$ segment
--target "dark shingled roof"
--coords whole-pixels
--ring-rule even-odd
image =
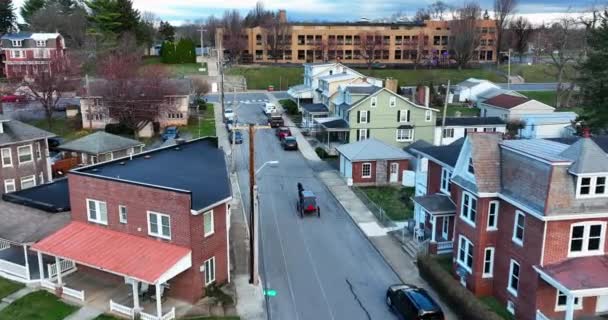
[[[328,112],[328,108],[323,104],[319,103],[314,103],[312,104],[304,104],[303,103],[302,108],[308,112],[313,113],[326,113]]]
[[[433,144],[430,143],[424,140],[418,140],[409,145],[405,147],[404,146],[404,151],[409,152],[417,153],[419,149],[424,148],[433,147]]]
[[[501,94],[484,101],[483,103],[489,105],[498,107],[506,109],[511,109],[531,100],[530,98],[524,97],[515,96],[507,94]]]
[[[329,129],[348,129],[349,127],[348,122],[342,119],[335,119],[337,120],[333,120],[321,123],[322,126]]]
[[[420,148],[416,149],[420,154],[427,155],[443,163],[452,167],[455,167],[459,155],[465,139],[461,138],[448,145],[444,146],[435,146],[424,148]]]
[[[436,214],[455,213],[456,207],[454,203],[448,195],[442,194],[432,194],[434,195],[417,196],[412,198],[413,201],[423,207],[425,211],[426,211],[432,214]]]
[[[160,188],[191,193],[192,199],[192,209],[201,210],[231,197],[231,188],[226,165],[224,152],[218,148],[217,137],[207,137],[189,141],[182,144],[153,150],[133,156],[131,160],[125,158],[72,170],[71,174],[80,174]]]
[[[381,87],[373,86],[347,86],[346,90],[352,94],[360,94],[367,95],[372,94],[382,89]]]
[[[88,135],[59,146],[59,149],[63,150],[83,152],[90,154],[98,154],[126,149],[144,144],[139,141],[131,139],[108,133],[104,131],[98,131]]]
[[[599,135],[595,136],[590,137],[604,152],[608,154],[608,135]],[[557,142],[564,144],[571,145],[578,141],[582,137],[578,136],[573,136],[575,137],[553,138],[548,138],[545,140],[549,140]]]
[[[174,92],[166,94],[169,95],[186,95],[190,94],[191,90],[191,81],[188,79],[165,79],[161,81],[161,85],[171,88]],[[101,79],[94,79],[89,81],[89,91],[87,96],[103,96],[105,90],[106,84],[109,80]],[[130,82],[131,84],[131,88],[136,88],[142,82],[135,80]]]
[[[42,210],[49,212],[62,212],[70,210],[70,203],[67,177],[63,179],[60,179],[48,184],[44,184],[30,188],[10,193],[6,193],[1,196],[6,201],[7,201]]]
[[[17,143],[23,141],[35,140],[40,139],[44,139],[55,136],[55,134],[37,128],[28,124],[15,120],[6,120],[2,119],[2,123],[4,132],[0,134],[0,145],[7,145]]]
[[[491,125],[501,125],[506,123],[499,117],[445,117],[445,126],[470,126]],[[442,125],[442,119],[438,118],[436,122],[437,127]]]

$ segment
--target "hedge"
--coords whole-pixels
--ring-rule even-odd
[[[284,99],[279,101],[282,106],[287,114],[292,115],[298,114],[298,110],[297,105],[294,101],[288,99]]]
[[[110,123],[105,125],[105,131],[112,134],[121,135],[134,135],[133,129],[130,128],[121,123]]]
[[[420,276],[428,282],[435,290],[458,315],[460,319],[477,320],[505,320],[491,310],[467,289],[460,284],[453,276],[441,267],[441,265],[430,256],[426,255],[418,255],[417,262]]]

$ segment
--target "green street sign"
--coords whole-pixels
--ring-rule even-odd
[[[273,297],[277,295],[277,292],[274,290],[270,289],[266,289],[263,291],[264,295],[271,297]]]

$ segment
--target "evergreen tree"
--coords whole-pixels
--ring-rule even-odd
[[[585,108],[582,118],[587,125],[594,130],[601,129],[605,130],[608,125],[608,11],[604,11],[601,17],[599,27],[590,31],[588,40],[589,48],[586,60],[580,66],[580,74],[579,83]]]
[[[37,11],[45,6],[45,0],[26,0],[23,4],[20,9],[20,13],[24,21],[29,25],[31,22],[31,18],[35,13]]]
[[[166,64],[174,64],[178,62],[178,60],[175,43],[167,41],[166,41],[162,43],[161,52],[161,61]]]
[[[175,28],[168,22],[161,21],[159,27],[158,32],[160,37],[162,41],[174,41],[175,33]]]
[[[176,47],[176,63],[196,63],[195,49],[194,42],[189,39],[180,39]]]
[[[13,6],[12,0],[8,0],[0,2],[0,35],[13,31],[15,25],[16,19]]]
[[[89,19],[92,25],[91,33],[98,35],[106,39],[115,39],[127,33],[131,33],[135,35],[140,42],[143,38],[142,31],[140,27],[140,12],[134,9],[131,0],[90,0],[85,2],[91,12]]]

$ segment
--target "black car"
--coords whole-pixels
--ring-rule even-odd
[[[295,137],[291,136],[288,136],[281,140],[281,145],[284,150],[298,150],[298,145]]]
[[[397,284],[389,287],[386,294],[386,302],[389,307],[400,316],[401,319],[410,320],[445,320],[444,315],[441,309],[438,305],[428,294],[424,289],[408,284]]]
[[[230,143],[238,144],[242,144],[243,143],[243,139],[241,131],[235,130],[233,134],[232,132],[228,134]],[[233,141],[234,138],[234,143]]]

